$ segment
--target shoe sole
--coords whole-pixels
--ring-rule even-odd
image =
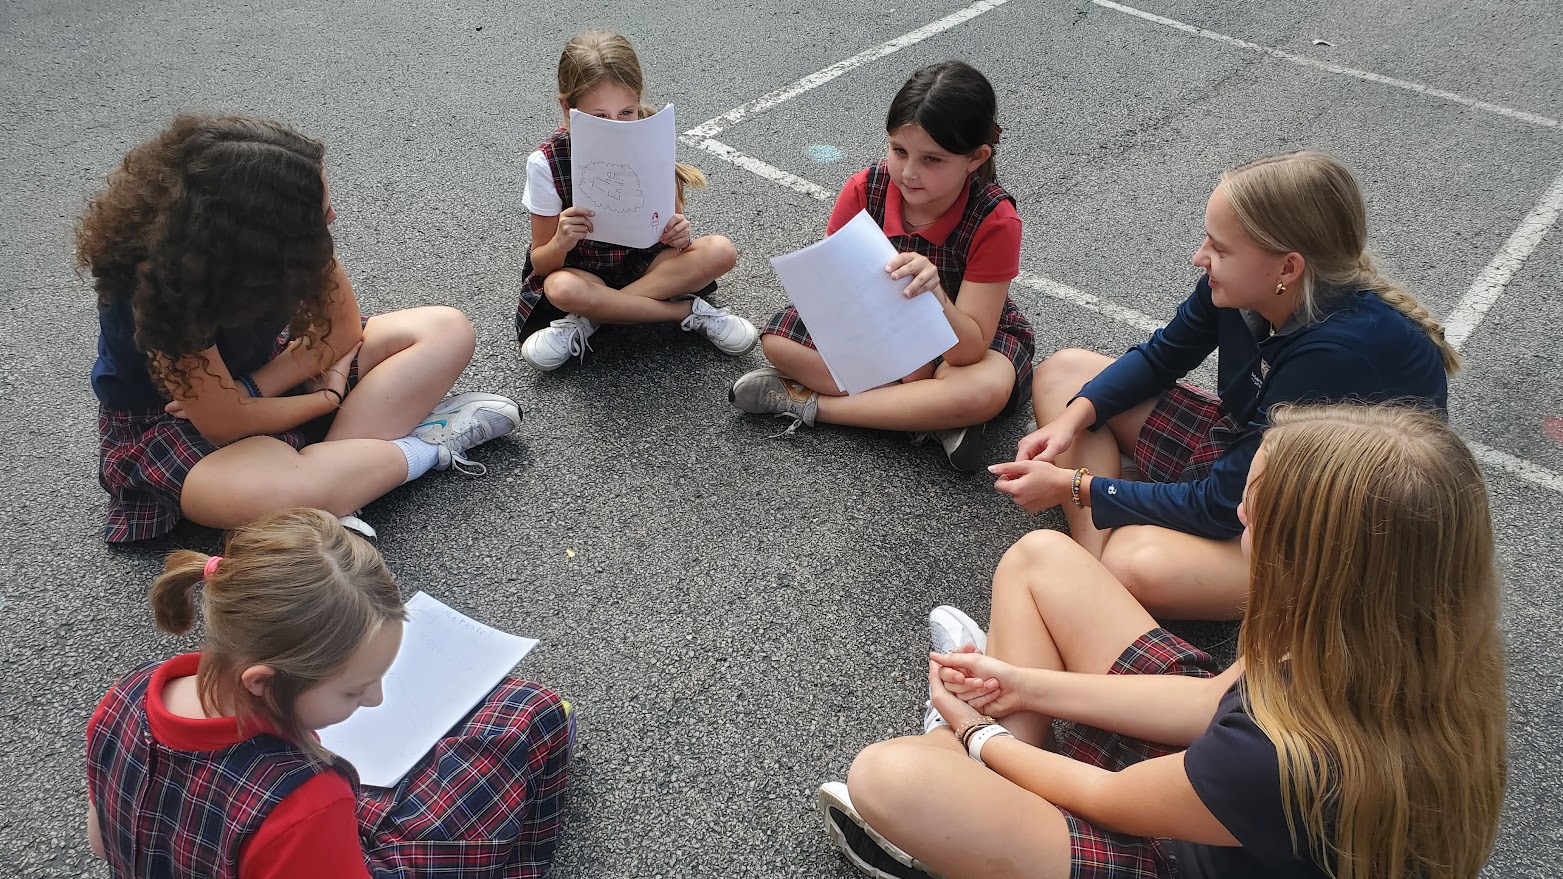
[[[986,653],[986,647],[987,637],[984,629],[965,613],[958,608],[950,605],[941,605],[930,611],[930,623],[931,625],[936,614],[952,617],[961,631],[971,634],[974,643],[980,652]]]
[[[915,860],[885,839],[864,822],[859,815],[827,785],[822,785],[817,792],[817,808],[832,840],[845,858],[859,870],[876,879],[927,879],[935,876],[920,867]],[[894,873],[866,860],[854,847],[848,837],[849,833],[860,834],[871,842],[872,847],[899,867],[905,868]]]
[[[713,345],[720,352],[732,357],[739,357],[749,353],[759,344],[760,340],[761,334],[757,332],[754,338],[746,347],[741,350],[730,350],[717,345],[713,341]]]
[[[555,371],[568,363],[570,358],[568,358],[552,366],[541,364],[528,355],[523,344],[521,352],[521,356],[524,361],[538,371],[547,372]]]

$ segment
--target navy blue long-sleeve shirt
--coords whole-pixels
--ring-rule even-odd
[[[1205,360],[1212,351],[1218,351],[1218,392],[1222,412],[1243,428],[1206,478],[1169,484],[1094,477],[1089,490],[1093,525],[1102,529],[1134,524],[1157,525],[1212,539],[1229,539],[1241,533],[1236,511],[1271,408],[1277,403],[1406,400],[1447,409],[1447,379],[1436,344],[1418,327],[1370,291],[1351,293],[1332,301],[1318,321],[1307,325],[1289,325],[1276,334],[1256,331],[1242,310],[1215,306],[1207,279],[1201,279],[1192,295],[1181,304],[1170,323],[1127,352],[1082,388],[1079,394],[1094,403],[1097,431],[1108,419],[1166,391]]]

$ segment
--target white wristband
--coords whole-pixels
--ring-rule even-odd
[[[967,745],[967,749],[969,756],[985,766],[987,765],[980,756],[982,748],[985,742],[992,738],[1001,736],[1008,737],[1013,737],[1009,731],[1000,725],[996,724],[991,724],[980,729],[971,736]]]

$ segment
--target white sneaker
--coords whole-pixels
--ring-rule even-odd
[[[691,313],[680,324],[681,329],[700,333],[722,352],[732,356],[739,356],[752,350],[759,340],[759,331],[753,323],[742,317],[732,314],[729,309],[712,306],[699,296],[692,298]]]
[[[910,855],[884,838],[860,816],[852,805],[846,784],[839,782],[826,782],[817,790],[817,808],[825,823],[828,833],[845,858],[862,872],[877,879],[926,879],[933,874]]]
[[[981,627],[965,613],[951,605],[940,605],[930,611],[928,618],[932,651],[938,653],[954,653],[967,644],[975,646],[980,653],[986,653],[987,636]]]
[[[598,330],[600,325],[584,317],[568,313],[565,317],[552,321],[549,327],[534,332],[522,343],[521,350],[522,357],[535,368],[545,371],[551,371],[565,364],[571,357],[578,356],[583,360],[585,352],[590,349],[588,338]]]
[[[352,514],[338,517],[340,523],[349,530],[357,533],[367,539],[377,539],[377,533],[373,527],[359,517],[360,510]]]
[[[500,395],[480,393],[467,393],[448,397],[421,423],[411,430],[412,435],[439,447],[435,470],[455,469],[468,475],[481,476],[486,473],[486,467],[467,458],[464,453],[474,447],[490,440],[513,432],[523,419],[515,401]]]

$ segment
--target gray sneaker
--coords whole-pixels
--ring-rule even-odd
[[[792,419],[792,424],[778,436],[793,434],[800,426],[814,426],[818,408],[819,395],[787,377],[774,367],[766,367],[748,372],[733,383],[729,391],[729,400],[737,408],[749,414],[769,414]]]
[[[960,472],[975,472],[983,467],[985,424],[970,427],[926,432],[915,432],[910,434],[913,443],[919,445],[931,440],[937,440],[943,448],[952,467]]]
[[[465,457],[464,452],[489,440],[512,433],[521,423],[522,417],[518,405],[508,397],[480,392],[448,396],[412,431],[412,435],[439,447],[435,469],[441,471],[453,468],[467,475],[480,476],[486,474],[486,467]]]

